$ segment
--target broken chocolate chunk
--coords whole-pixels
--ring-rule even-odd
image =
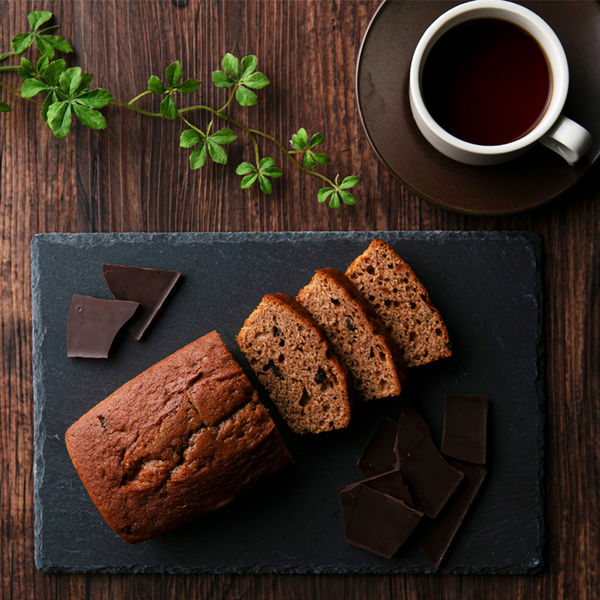
[[[464,481],[454,496],[448,503],[435,520],[428,520],[420,530],[419,544],[426,557],[438,569],[449,547],[462,524],[474,500],[477,495],[486,476],[486,471],[484,467],[450,459],[451,464],[464,474]]]
[[[361,482],[371,488],[403,501],[407,506],[414,507],[414,502],[402,475],[399,470],[395,470],[366,479]]]
[[[180,272],[148,268],[107,264],[103,264],[103,273],[107,284],[114,298],[118,300],[126,300],[138,302],[141,306],[139,314],[128,326],[128,330],[133,337],[139,341],[162,306],[181,276]]]
[[[451,466],[442,456],[434,445],[428,426],[421,416],[414,410],[405,410],[399,415],[395,447],[398,466],[410,490],[416,508],[422,511],[430,517],[435,518],[456,490],[463,478],[462,473]]]
[[[67,330],[67,356],[85,358],[107,358],[112,344],[118,332],[132,317],[140,305],[136,302],[98,299],[94,297],[75,294],[72,299],[68,317]]]
[[[479,395],[447,395],[445,399],[444,424],[441,451],[446,455],[460,460],[478,464],[485,464],[486,460],[487,419],[488,411],[488,397]]]
[[[414,530],[422,517],[422,513],[408,506],[400,500],[369,487],[363,483],[359,482],[339,489],[346,541],[350,544],[388,559],[394,555]]]
[[[359,459],[358,466],[362,473],[370,477],[391,471],[397,468],[398,464],[395,454],[395,445],[397,425],[396,421],[388,417],[384,417],[379,423],[376,430]]]

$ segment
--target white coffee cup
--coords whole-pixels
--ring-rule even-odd
[[[470,165],[489,165],[504,162],[521,154],[538,142],[555,151],[573,166],[584,155],[591,145],[591,135],[586,129],[561,114],[566,100],[569,83],[569,71],[565,52],[557,36],[547,23],[531,10],[507,0],[473,0],[456,6],[444,13],[432,23],[420,38],[412,58],[409,80],[409,96],[412,113],[418,128],[431,145],[450,158]],[[444,33],[456,25],[478,18],[493,18],[505,20],[519,26],[535,39],[545,54],[551,71],[552,90],[550,99],[544,114],[537,124],[527,133],[514,141],[497,145],[482,145],[469,142],[452,135],[438,124],[431,115],[424,102],[421,87],[421,80],[426,59],[431,49]]]

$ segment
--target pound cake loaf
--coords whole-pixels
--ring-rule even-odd
[[[310,283],[301,290],[296,298],[311,314],[323,329],[337,354],[349,370],[354,387],[365,401],[399,395],[405,372],[403,359],[399,350],[385,329],[379,318],[355,287],[342,273],[332,268],[324,268],[316,272]]]
[[[386,243],[379,239],[374,239],[365,252],[355,259],[345,273],[373,307],[402,351],[405,363],[409,367],[423,365],[451,355],[448,332],[439,312],[433,305],[427,291],[408,264]]]
[[[85,414],[67,430],[65,438],[70,457],[89,495],[109,525],[126,542],[133,543],[142,541],[174,529],[202,514],[229,504],[239,492],[290,462],[291,458],[273,422],[244,373],[226,348],[217,332],[213,331],[177,351],[128,382]]]
[[[349,423],[351,411],[351,388],[347,371],[335,353],[321,328],[314,320],[308,311],[292,298],[284,294],[271,294],[264,297],[259,305],[246,320],[237,338],[237,342],[280,413],[295,433],[318,433],[346,427]]]

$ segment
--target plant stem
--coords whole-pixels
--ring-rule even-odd
[[[256,138],[254,134],[250,133],[249,136],[250,140],[253,145],[255,153],[255,157],[257,169],[258,170],[260,171],[260,157],[258,144]]]
[[[5,71],[5,72],[12,71],[17,71],[19,68],[19,66],[15,65],[12,65],[8,66],[0,66],[0,72]]]
[[[147,94],[151,93],[150,90],[147,90],[139,94],[128,102],[128,105],[131,105]]]
[[[180,114],[179,117],[186,125],[198,133],[204,138],[205,136],[203,132],[197,127],[195,126],[189,121],[184,117]]]
[[[6,90],[10,93],[12,94],[20,97],[20,95],[18,91],[18,89],[13,89],[8,86],[2,82],[0,80],[0,87],[4,88]]]
[[[135,112],[146,116],[162,118],[163,116],[159,113],[155,113],[144,110],[130,104],[118,101],[113,99],[110,104],[115,104],[122,107],[126,108]]]
[[[16,56],[16,53],[11,51],[12,52],[5,53],[7,54],[0,55],[0,62],[4,60],[13,56]]]
[[[239,84],[237,83],[236,83],[233,88],[226,103],[219,109],[215,113],[220,113],[226,109],[232,101],[234,97]]]

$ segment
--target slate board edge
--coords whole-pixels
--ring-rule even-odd
[[[544,444],[545,438],[545,379],[543,335],[543,299],[541,262],[542,244],[540,236],[531,232],[505,231],[375,231],[329,232],[325,231],[257,232],[121,233],[46,233],[33,235],[31,242],[31,276],[32,294],[34,447],[33,452],[34,496],[34,555],[36,568],[45,573],[220,573],[275,573],[283,574],[306,573],[325,574],[356,573],[389,574],[393,573],[496,574],[526,574],[538,572],[544,567],[543,555],[545,536],[544,510],[545,500],[544,490],[545,472]],[[43,341],[43,332],[38,318],[40,305],[38,261],[43,242],[76,246],[81,249],[116,242],[132,241],[132,237],[139,241],[164,240],[183,247],[196,239],[232,243],[239,238],[278,241],[288,242],[294,240],[343,238],[351,233],[369,241],[374,237],[395,234],[404,239],[421,238],[490,240],[501,239],[508,237],[527,239],[537,264],[536,299],[538,303],[538,321],[537,325],[538,355],[537,359],[538,373],[537,381],[538,415],[536,435],[540,452],[539,474],[538,533],[537,556],[527,563],[491,569],[457,567],[451,570],[432,570],[387,567],[383,568],[371,567],[365,569],[341,568],[332,565],[312,566],[253,567],[231,570],[218,567],[209,569],[177,568],[149,568],[142,565],[129,565],[125,567],[96,567],[72,569],[68,567],[52,565],[44,556],[41,542],[42,510],[39,493],[44,471],[43,442],[45,438],[39,399],[43,393],[40,362],[41,356],[39,338]]]

